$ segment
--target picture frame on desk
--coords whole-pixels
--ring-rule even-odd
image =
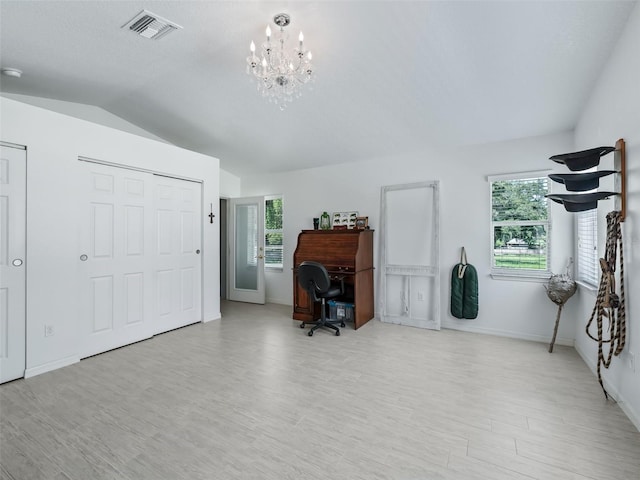
[[[356,217],[355,222],[354,228],[359,230],[363,230],[368,228],[368,217],[364,216],[366,217]]]
[[[358,211],[352,211],[350,212],[334,212],[332,216],[332,225],[333,229],[336,229],[336,226],[345,226],[349,229],[355,228],[355,221],[358,215]]]

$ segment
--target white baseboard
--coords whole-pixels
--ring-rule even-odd
[[[276,298],[268,297],[270,298],[266,298],[266,303],[270,303],[277,304],[281,305],[292,306],[291,300],[290,299],[286,299]]]
[[[540,343],[550,343],[551,338],[543,335],[525,334],[519,332],[497,329],[478,327],[471,325],[465,326],[461,326],[457,324],[451,324],[447,322],[442,324],[442,328],[469,332],[472,333],[484,334],[523,340],[539,342]],[[572,338],[557,337],[553,345],[574,346],[574,339]]]
[[[638,431],[640,432],[640,413],[636,411],[632,408],[628,402],[623,400],[618,402],[621,409],[627,416],[631,421]]]
[[[32,377],[51,371],[71,365],[80,361],[79,356],[75,355],[67,357],[35,367],[26,369],[24,379]]]
[[[203,320],[202,323],[207,323],[216,320],[220,320],[222,317],[221,312],[217,312],[212,318],[206,319]]]
[[[609,382],[603,376],[603,384],[608,393],[618,404],[618,405],[631,421],[638,431],[640,431],[640,412],[636,412],[633,408],[620,393],[616,387]],[[597,382],[597,363],[591,358],[576,344],[574,347],[582,359],[592,372],[596,378]]]

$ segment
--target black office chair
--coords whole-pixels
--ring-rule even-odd
[[[313,336],[314,331],[321,327],[326,327],[335,330],[335,336],[340,336],[340,329],[335,325],[339,324],[342,328],[346,326],[343,320],[331,320],[326,318],[326,300],[340,296],[344,293],[344,282],[342,278],[339,284],[331,283],[329,275],[326,269],[322,264],[312,261],[303,261],[298,268],[298,281],[301,287],[305,289],[312,301],[321,303],[321,318],[310,322],[302,322],[299,328],[304,328],[306,324],[312,324],[313,326],[308,333],[309,336]]]

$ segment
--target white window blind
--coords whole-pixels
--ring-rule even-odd
[[[599,281],[599,265],[597,245],[597,209],[577,213],[576,218],[578,243],[577,250],[577,279],[590,285],[597,286]]]

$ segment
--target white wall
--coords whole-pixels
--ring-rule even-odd
[[[203,205],[213,204],[217,218],[219,201],[218,159],[185,150],[166,144],[9,99],[0,97],[1,122],[0,140],[27,146],[27,377],[77,361],[80,325],[77,296],[79,290],[80,219],[84,211],[81,196],[81,166],[77,156],[86,157],[196,179],[203,180]],[[220,318],[219,285],[219,224],[203,222],[203,319],[208,320]],[[54,326],[55,335],[44,338],[44,323]]]
[[[225,198],[232,198],[239,197],[241,192],[240,187],[241,183],[240,178],[226,171],[227,170],[220,169],[220,197]]]
[[[640,4],[633,10],[625,29],[586,106],[576,129],[575,146],[576,150],[605,145],[614,145],[619,138],[625,139],[627,158],[627,209],[626,220],[622,227],[624,245],[627,334],[625,352],[619,357],[615,357],[609,370],[605,370],[603,375],[607,389],[617,398],[622,408],[640,430],[640,120]],[[597,343],[588,338],[584,330],[595,303],[595,296],[582,289],[577,299],[576,348],[594,371],[597,359]],[[605,213],[614,209],[613,203],[608,201],[599,209],[598,216],[599,227],[606,225]],[[635,354],[635,372],[629,364],[629,351]],[[599,244],[600,256],[604,256],[604,237],[601,233]]]
[[[282,193],[284,201],[284,237],[285,259],[283,273],[270,273],[267,279],[267,301],[292,305],[292,258],[300,230],[312,228],[312,218],[317,217],[324,211],[357,211],[363,216],[368,216],[371,229],[379,226],[380,186],[440,179],[441,195],[441,299],[442,323],[444,327],[543,341],[550,341],[557,309],[547,297],[541,283],[490,279],[490,195],[487,175],[549,169],[562,171],[557,164],[548,160],[549,155],[572,150],[574,137],[569,133],[555,135],[468,148],[435,150],[367,161],[270,175],[259,175],[242,178],[242,196],[277,194]],[[478,270],[479,278],[480,310],[478,319],[462,321],[449,315],[449,287],[451,267],[458,262],[462,245],[466,248],[469,260]],[[572,219],[561,207],[553,204],[552,270],[561,274],[572,251],[573,230]],[[570,315],[564,315],[556,343],[573,345],[575,326]],[[378,266],[378,237],[375,233],[374,262]],[[571,299],[564,311],[573,307]]]
[[[19,102],[28,104],[59,113],[123,131],[165,143],[170,143],[165,140],[99,107],[91,105],[63,101],[47,98],[8,93],[4,92],[2,96]]]

